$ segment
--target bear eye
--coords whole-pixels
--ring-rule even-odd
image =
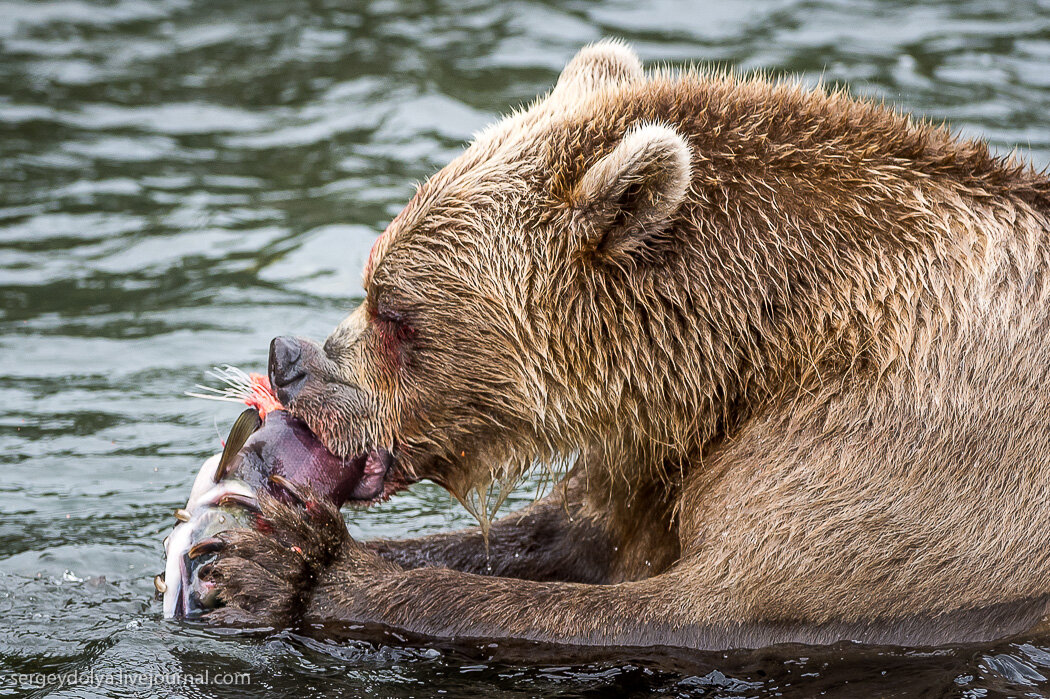
[[[384,335],[391,337],[399,341],[404,341],[410,339],[415,333],[415,329],[405,313],[398,311],[385,306],[379,306],[376,310],[374,316],[377,324]]]
[[[376,319],[381,322],[392,325],[396,325],[398,326],[404,323],[404,314],[388,309],[383,309],[376,312]]]

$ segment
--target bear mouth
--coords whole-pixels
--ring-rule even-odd
[[[198,386],[202,392],[188,395],[206,398],[243,403],[248,407],[237,420],[224,444],[224,448],[211,476],[214,483],[229,479],[241,481],[253,492],[264,490],[273,492],[273,476],[279,477],[292,486],[301,488],[340,507],[347,503],[364,506],[384,501],[418,480],[408,478],[396,455],[396,449],[370,447],[352,455],[341,455],[329,449],[304,420],[292,414],[272,388],[269,376],[246,372],[227,365],[209,373],[225,385],[218,388]]]
[[[347,498],[346,502],[352,505],[368,506],[386,501],[396,493],[407,488],[411,483],[405,476],[394,454],[383,448],[370,450],[353,457],[352,461],[363,463],[360,479],[353,486]]]
[[[271,488],[272,476],[280,476],[293,485],[303,487],[339,507],[345,504],[366,506],[382,502],[411,484],[404,474],[394,453],[382,447],[369,449],[349,457],[338,456],[328,449],[305,422],[282,409],[267,412],[264,418],[255,418],[256,426],[239,447],[236,443],[237,437],[231,432],[225,451],[236,451],[226,461],[219,478],[233,477],[243,481],[254,490]]]

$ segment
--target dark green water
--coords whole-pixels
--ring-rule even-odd
[[[216,450],[238,409],[182,396],[215,363],[261,368],[270,336],[288,333],[322,337],[357,302],[362,262],[374,238],[422,180],[457,153],[469,136],[501,112],[546,90],[579,45],[610,34],[630,39],[647,62],[703,60],[839,82],[988,138],[1000,149],[1022,148],[1041,167],[1050,162],[1050,2],[883,3],[848,0],[701,3],[659,2],[409,2],[60,0],[0,3],[0,694],[242,696],[244,690],[220,686],[19,686],[16,672],[94,673],[96,683],[121,672],[142,674],[248,672],[256,694],[295,696],[597,696],[607,691],[640,696],[907,695],[1028,696],[1050,691],[1050,643],[1031,638],[1005,644],[917,651],[840,646],[695,657],[651,655],[588,659],[553,652],[528,662],[501,659],[501,648],[413,648],[394,643],[322,642],[289,634],[245,637],[161,620],[150,579],[161,567],[160,542],[202,459]],[[438,488],[422,485],[350,522],[359,537],[417,534],[471,523]]]

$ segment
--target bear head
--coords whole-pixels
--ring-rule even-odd
[[[305,422],[334,454],[345,456],[375,452],[372,499],[380,499],[418,479],[436,480],[463,501],[497,482],[514,481],[533,463],[566,460],[598,443],[628,450],[628,443],[650,437],[666,391],[674,391],[673,347],[678,341],[673,305],[659,300],[674,292],[674,283],[665,281],[666,260],[676,257],[675,228],[689,197],[692,152],[687,139],[668,122],[650,118],[622,93],[647,81],[637,56],[621,43],[606,41],[585,48],[568,64],[551,94],[482,132],[462,155],[428,180],[375,243],[364,274],[365,301],[321,344],[279,337],[271,350],[271,379],[283,402]]]

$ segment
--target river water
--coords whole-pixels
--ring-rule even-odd
[[[215,450],[239,409],[183,396],[216,363],[262,368],[269,338],[280,333],[322,337],[359,301],[360,273],[371,242],[421,181],[456,154],[473,131],[548,88],[577,47],[607,35],[627,37],[647,63],[702,61],[838,83],[985,137],[1004,152],[1019,146],[1040,168],[1050,162],[1050,2],[882,2],[855,0],[530,2],[525,0],[393,1],[13,0],[0,3],[0,695],[141,696],[143,683],[210,678],[208,684],[155,684],[153,695],[242,696],[245,688],[220,684],[222,672],[246,673],[252,692],[268,696],[596,696],[611,692],[624,696],[1030,696],[1050,689],[1050,641],[1030,638],[997,645],[913,650],[845,645],[695,656],[656,652],[586,657],[551,649],[428,646],[380,638],[372,642],[323,641],[291,634],[236,634],[162,620],[150,579],[162,567],[160,542],[202,459]],[[440,489],[424,484],[349,522],[358,537],[412,535],[471,524],[470,517]],[[43,683],[31,673],[63,674]]]

